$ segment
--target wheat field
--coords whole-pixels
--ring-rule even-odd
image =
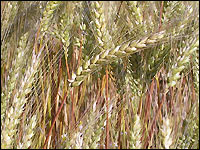
[[[109,149],[186,149],[190,148],[199,149],[199,1],[69,1],[1,1],[1,148],[30,149]]]

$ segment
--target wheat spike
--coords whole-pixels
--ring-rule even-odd
[[[175,63],[172,67],[172,71],[169,73],[168,84],[169,87],[173,87],[177,82],[179,78],[180,80],[180,75],[181,71],[185,68],[186,62],[187,64],[190,60],[190,55],[198,49],[199,43],[199,39],[195,38],[197,37],[192,37],[189,42],[187,46],[186,44],[186,47],[182,48],[182,52],[181,50],[182,56],[177,57],[177,62],[175,62]]]
[[[36,125],[36,115],[34,115],[30,120],[30,122],[26,125],[25,130],[25,134],[22,140],[23,140],[22,142],[18,144],[17,148],[20,149],[26,149],[30,147],[32,143],[32,138],[34,134],[34,131],[33,131]]]
[[[111,47],[115,47],[114,46],[112,43],[110,47],[107,43],[107,41],[111,41],[112,39],[112,38],[109,33],[107,29],[106,28],[106,24],[107,26],[106,22],[105,17],[103,10],[103,3],[105,2],[94,1],[96,2],[92,2],[91,7],[93,8],[92,10],[93,18],[95,27],[96,31],[95,29],[96,32],[95,37],[96,35],[96,40],[99,46],[101,47],[100,50],[103,51]]]
[[[150,40],[154,40],[154,43],[158,42],[160,40],[164,37],[164,31],[161,31],[143,39],[138,41],[133,41],[127,42],[113,49],[109,49],[100,53],[96,55],[86,62],[76,70],[78,74],[72,74],[73,78],[69,81],[73,87],[78,86],[80,85],[87,76],[88,74],[93,72],[96,68],[97,69],[103,65],[103,64],[112,62],[113,60],[117,58],[121,58],[129,55],[139,51],[143,48],[144,48],[153,43],[149,43]]]
[[[47,5],[46,4],[46,8],[44,12],[43,13],[43,17],[41,23],[41,30],[42,32],[46,32],[48,29],[51,23],[51,19],[53,18],[53,14],[56,9],[57,9],[61,2],[57,1],[49,1]]]
[[[140,141],[141,137],[141,128],[142,130],[141,125],[140,117],[136,114],[135,116],[135,120],[133,128],[130,133],[131,134],[130,137],[130,142],[129,140],[130,144],[130,148],[133,149],[140,149],[142,146],[142,142]]]
[[[6,92],[4,96],[2,98],[2,104],[1,108],[2,108],[1,116],[2,120],[4,118],[4,114],[6,106],[6,103],[8,103],[11,97],[11,95],[16,85],[17,80],[21,76],[22,68],[23,64],[24,66],[24,60],[26,57],[27,49],[30,48],[30,43],[27,43],[28,36],[28,32],[21,37],[21,38],[19,42],[19,45],[17,49],[16,50],[16,57],[13,63],[13,67],[10,71],[8,78],[8,82]]]
[[[172,142],[172,132],[171,123],[169,118],[164,118],[163,121],[163,125],[161,131],[163,138],[163,142],[164,148],[169,149],[172,144],[173,140]]]
[[[39,58],[41,53],[39,53],[37,57],[35,56],[37,55],[33,54],[33,60],[32,64],[25,73],[25,77],[23,78],[21,82],[21,86],[16,95],[14,96],[13,105],[7,110],[5,118],[5,123],[4,128],[6,128],[2,131],[1,136],[2,148],[12,148],[12,145],[14,141],[14,136],[16,133],[17,125],[19,122],[20,115],[22,114],[24,108],[22,107],[26,104],[27,100],[26,95],[31,92],[31,90],[32,84],[34,79],[33,76],[37,70],[37,68],[39,64]]]

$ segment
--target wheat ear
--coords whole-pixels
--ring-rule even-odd
[[[199,55],[199,50],[195,52],[194,51],[193,58],[193,65],[194,63],[193,70],[194,70],[193,72],[194,80],[195,90],[198,94],[199,92],[199,60],[198,53]]]
[[[2,130],[1,136],[2,148],[13,148],[12,145],[14,142],[14,135],[16,134],[17,128],[17,124],[19,123],[19,119],[22,113],[24,108],[23,108],[27,101],[26,95],[31,92],[31,89],[34,78],[34,74],[36,73],[39,62],[40,59],[39,59],[41,52],[40,52],[37,57],[35,56],[37,55],[33,54],[33,60],[32,64],[25,73],[25,77],[23,78],[21,82],[21,86],[18,91],[13,100],[13,105],[8,109],[6,113],[4,126],[4,130]]]
[[[180,75],[181,71],[185,68],[186,62],[187,64],[190,60],[190,55],[198,49],[199,43],[199,39],[196,38],[196,37],[192,37],[194,38],[190,39],[189,44],[185,47],[181,49],[182,56],[180,56],[178,57],[176,62],[172,67],[172,71],[169,73],[168,84],[169,87],[173,87],[177,82],[179,78],[180,80]]]
[[[100,137],[102,133],[102,130],[105,125],[104,123],[106,119],[106,115],[102,115],[104,116],[100,117],[99,122],[97,125],[97,126],[93,132],[92,134],[92,138],[90,139],[92,139],[90,143],[89,144],[89,148],[93,149],[97,149],[98,147],[98,142],[100,141]]]
[[[153,43],[156,43],[164,37],[164,31],[161,31],[143,39],[138,41],[132,41],[126,42],[117,47],[113,49],[109,49],[98,54],[93,57],[87,61],[81,66],[78,68],[76,74],[74,73],[72,74],[72,78],[71,80],[67,80],[71,83],[70,86],[76,87],[74,86],[79,86],[87,76],[88,74],[93,72],[104,64],[112,62],[112,61],[134,53],[139,51],[143,48],[145,48],[149,45]]]
[[[128,25],[132,28],[134,28],[134,26],[138,26],[139,28],[139,30],[147,32],[147,28],[146,26],[147,26],[145,22],[144,21],[142,14],[141,8],[139,7],[137,7],[137,3],[138,5],[137,1],[129,1],[127,2],[128,8],[128,10],[132,17],[133,15],[134,19],[129,19],[132,21],[129,21]],[[133,21],[135,22],[133,25]]]
[[[41,30],[42,32],[46,32],[48,29],[51,23],[51,19],[53,18],[53,14],[56,9],[57,9],[61,2],[57,1],[49,1],[46,6],[46,8],[44,12],[43,13],[43,17],[41,23]]]
[[[129,65],[127,67],[126,81],[127,85],[129,84],[131,89],[135,95],[140,96],[142,95],[142,80],[140,79],[142,71],[142,67],[141,69],[140,66],[139,66],[141,62],[141,56],[137,53],[134,54],[130,56],[128,62],[129,60]]]
[[[101,2],[95,1],[96,2],[92,2],[91,7],[93,8],[92,11],[94,23],[96,31],[96,39],[98,43],[99,46],[101,47],[100,50],[103,51],[106,49],[110,48],[108,47],[114,47],[113,43],[111,42],[111,46],[108,45],[107,42],[108,41],[112,41],[112,38],[109,33],[107,29],[106,28],[106,22],[105,17],[103,11],[103,3],[105,2]]]
[[[95,126],[94,128],[93,126],[93,129],[91,133],[91,138],[88,143],[88,147],[92,149],[96,149],[98,147],[98,143],[100,140],[101,133],[102,129],[105,125],[106,116],[104,113],[99,119],[98,123],[93,125],[92,126],[96,125]],[[95,117],[97,116],[96,105],[96,101],[94,106],[93,104],[93,113],[92,111],[93,115],[93,118],[91,118],[91,121],[95,123],[96,118]],[[96,114],[95,112],[96,110]]]
[[[136,114],[135,116],[135,120],[133,128],[130,132],[130,141],[129,139],[130,144],[130,148],[133,149],[138,149],[142,148],[142,144],[140,140],[142,135],[141,133],[142,127],[140,119],[140,116]]]
[[[161,131],[163,138],[163,144],[165,149],[169,149],[172,144],[173,140],[172,142],[172,130],[170,120],[167,116],[167,118],[163,118],[163,123]]]
[[[32,138],[34,135],[34,131],[33,131],[36,125],[36,115],[34,115],[30,120],[30,122],[26,125],[25,130],[25,135],[24,135],[21,143],[18,143],[20,144],[16,147],[19,149],[27,149],[31,146],[32,142]]]
[[[27,51],[26,51],[29,46],[27,42],[28,34],[29,33],[25,33],[21,38],[19,42],[19,46],[16,50],[16,57],[13,63],[13,67],[10,71],[9,75],[8,76],[8,81],[7,85],[6,94],[1,98],[3,98],[1,102],[2,102],[1,109],[2,107],[1,115],[1,119],[4,119],[4,117],[6,106],[9,101],[11,97],[11,95],[16,85],[16,82],[19,77],[22,74],[20,74],[22,71],[22,67],[24,63],[25,55]]]
[[[68,3],[67,7],[64,8],[67,8],[63,10],[66,12],[62,14],[60,18],[59,27],[59,29],[56,29],[50,33],[56,36],[56,37],[62,41],[63,45],[64,52],[65,56],[65,59],[68,60],[67,57],[68,59],[68,48],[70,44],[70,31],[73,20],[73,8],[75,7],[73,7],[69,10],[72,12],[68,12],[70,11],[66,9],[69,9],[70,5],[70,3]]]
[[[1,24],[2,24],[1,29],[1,33],[2,33],[1,37],[1,41],[3,41],[2,44],[2,46],[5,38],[6,40],[6,36],[9,34],[7,34],[9,31],[9,29],[11,25],[10,25],[13,21],[17,13],[18,9],[18,7],[17,2],[7,2],[7,5],[5,9],[4,7],[4,12],[3,10],[1,21],[2,21]]]

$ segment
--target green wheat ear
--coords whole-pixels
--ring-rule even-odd
[[[106,24],[105,16],[103,10],[104,7],[103,6],[104,2],[100,2],[96,1],[97,2],[92,2],[91,5],[92,9],[91,12],[92,10],[92,15],[94,22],[95,30],[95,34],[96,40],[99,46],[101,51],[105,51],[107,49],[111,47],[114,47],[114,43],[113,45],[112,42],[109,42],[107,41],[112,41],[112,38],[109,33],[106,27],[107,27],[107,22]],[[111,43],[111,46],[108,45],[108,42],[109,44]]]

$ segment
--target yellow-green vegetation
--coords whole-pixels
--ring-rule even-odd
[[[121,1],[90,1],[42,1],[22,2],[2,1],[1,6],[1,149],[10,148],[25,149],[29,148],[68,149],[72,148],[79,149],[106,149],[110,148],[117,149],[151,149],[190,148],[199,149],[199,2],[191,1]]]

